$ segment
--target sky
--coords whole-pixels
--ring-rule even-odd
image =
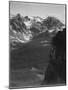
[[[42,3],[44,4],[40,3],[32,3],[28,2],[30,3],[26,2],[20,2],[16,1],[18,2],[14,1],[10,1],[10,15],[17,15],[15,14],[19,13],[23,16],[30,16],[28,17],[34,16],[38,16],[42,18],[46,18],[48,16],[53,16],[59,19],[64,23],[65,23],[65,5],[63,4],[59,5],[61,4],[50,4]]]

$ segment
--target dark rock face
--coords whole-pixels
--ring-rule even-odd
[[[53,49],[50,56],[50,61],[46,72],[45,73],[45,78],[43,82],[43,84],[47,83],[48,85],[50,83],[51,84],[64,83],[65,85],[66,81],[66,29],[62,29],[64,30],[61,32],[59,31],[53,39],[52,41],[53,47]]]

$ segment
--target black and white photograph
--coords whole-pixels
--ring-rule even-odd
[[[29,88],[43,87],[58,86],[65,86],[66,84],[66,4],[47,3],[33,2],[15,1],[9,1],[9,87],[10,89]]]

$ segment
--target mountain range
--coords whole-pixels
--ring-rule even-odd
[[[51,35],[51,37],[55,35],[58,31],[61,31],[64,26],[65,28],[65,26],[61,21],[54,17],[49,16],[44,19],[38,16],[37,17],[35,16],[30,17],[26,16],[24,17],[19,14],[15,15],[17,16],[12,15],[14,16],[10,17],[9,22],[9,29],[10,43],[11,48],[12,47],[16,47],[16,44],[17,46],[19,42],[19,46],[21,43],[21,45],[25,43],[29,42],[33,40],[40,39],[41,41],[45,39],[46,37],[50,37]]]

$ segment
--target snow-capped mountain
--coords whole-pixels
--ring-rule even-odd
[[[33,17],[35,16],[31,17],[26,17],[24,22],[28,29],[29,28],[30,28],[32,24],[36,23],[40,23],[44,20],[43,19],[37,16],[38,17]]]
[[[38,37],[42,34],[43,35],[42,32],[43,33],[47,33],[50,34],[52,36],[59,31],[62,30],[63,26],[64,28],[64,24],[60,21],[54,17],[48,17],[44,19],[37,16],[38,17],[34,16],[30,17],[26,16],[24,17],[19,14],[18,13],[15,17],[14,14],[10,19],[10,42],[14,44],[12,45],[16,45],[13,43],[17,42],[15,43],[26,43],[33,39],[33,38],[38,36]],[[44,34],[44,36],[45,37],[42,36],[41,38],[43,38],[46,37],[45,35],[47,34]]]
[[[34,16],[33,19],[34,20],[37,22],[42,22],[43,20],[44,19],[38,16]]]

